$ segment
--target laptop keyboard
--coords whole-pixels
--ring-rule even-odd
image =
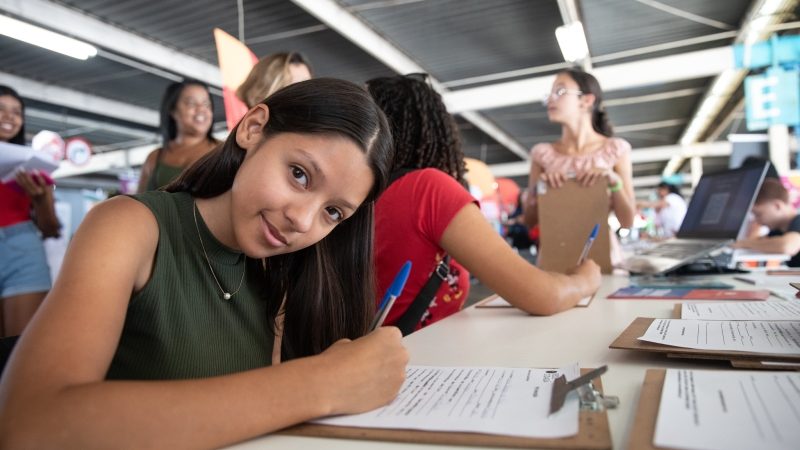
[[[701,241],[697,242],[680,241],[666,242],[645,251],[639,254],[646,256],[656,256],[677,259],[682,259],[690,257],[699,253],[706,252],[719,246],[720,242],[715,242]]]

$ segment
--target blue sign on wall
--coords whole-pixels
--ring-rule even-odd
[[[800,123],[800,73],[797,69],[789,70],[773,67],[763,74],[750,76],[745,79],[745,103],[747,128],[752,131],[767,129],[772,125],[781,124],[794,126]]]

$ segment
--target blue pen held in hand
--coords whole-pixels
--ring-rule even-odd
[[[412,265],[411,261],[406,261],[403,265],[381,301],[370,329],[374,330],[381,326],[397,297],[399,297],[407,281]]]
[[[587,257],[592,245],[598,234],[599,230],[599,224],[595,224],[586,242],[578,261],[578,265],[583,263]]]

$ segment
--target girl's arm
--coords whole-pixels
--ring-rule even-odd
[[[632,179],[632,164],[630,158],[630,152],[625,152],[618,160],[614,168],[614,172],[619,176],[623,188],[611,193],[613,208],[615,214],[620,223],[623,228],[632,228],[636,212],[635,197]]]
[[[583,298],[595,292],[599,287],[601,278],[599,268],[592,260],[587,260],[569,275],[543,271],[530,264],[517,254],[487,222],[476,205],[471,203],[463,207],[455,216],[443,233],[440,244],[450,255],[492,290],[518,308],[531,314],[542,315],[550,315],[572,308]]]
[[[141,193],[146,192],[149,180],[153,173],[158,156],[161,149],[157,149],[149,153],[141,169],[137,193]]]
[[[541,173],[541,169],[535,161],[531,160],[531,166],[528,185],[528,192],[525,203],[523,206],[524,223],[529,227],[533,227],[538,224],[538,210],[536,202],[537,202],[535,187],[538,182]]]
[[[89,213],[73,239],[58,280],[17,345],[0,384],[0,448],[110,448],[123,446],[135,448],[220,447],[325,414],[361,412],[390,402],[402,383],[407,355],[400,342],[400,333],[394,328],[383,328],[358,341],[340,341],[320,355],[291,361],[276,366],[226,376],[180,381],[105,381],[105,375],[117,347],[131,294],[144,286],[151,274],[158,238],[158,227],[150,210],[131,198],[118,197],[97,206]]]
[[[43,176],[33,173],[19,172],[15,178],[18,184],[30,198],[33,211],[33,215],[37,226],[45,238],[60,236],[60,224],[55,211],[53,190],[51,186],[47,185]]]

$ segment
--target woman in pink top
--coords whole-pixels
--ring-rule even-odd
[[[611,200],[611,207],[622,227],[628,228],[632,226],[636,209],[632,183],[631,146],[627,141],[614,137],[602,103],[602,91],[595,77],[578,69],[568,69],[558,73],[550,93],[544,99],[549,120],[562,126],[561,139],[551,143],[541,143],[534,146],[531,152],[532,161],[529,180],[531,192],[540,179],[552,187],[560,187],[568,178],[573,177],[585,187],[598,182],[607,183]],[[530,226],[538,224],[538,215],[534,196],[530,195],[525,210],[526,223]]]

